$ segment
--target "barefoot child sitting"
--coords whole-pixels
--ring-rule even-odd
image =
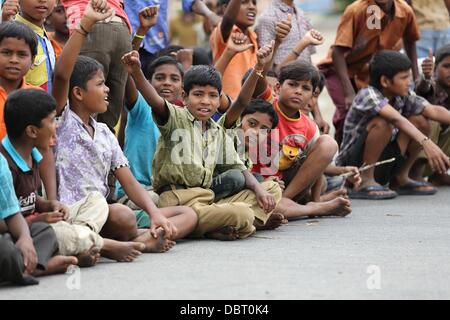
[[[261,146],[265,149],[267,142],[267,133],[277,128],[279,118],[271,103],[260,99],[250,100],[260,76],[259,74],[267,63],[269,63],[272,58],[274,42],[270,46],[259,49],[257,53],[257,62],[245,81],[239,96],[219,122],[225,129],[242,129],[237,131],[239,143],[238,150],[240,150],[243,144],[244,148],[243,157],[243,162],[250,171],[254,163],[258,158],[257,154],[262,150],[254,147]],[[297,203],[288,198],[283,197],[276,207],[275,212],[281,214],[282,219],[292,219],[309,216],[334,215],[345,215],[350,213],[350,202],[346,199],[339,197],[323,203],[315,203],[311,202],[304,206]],[[284,184],[283,180],[276,178],[280,185],[284,189]],[[256,174],[262,182],[264,179],[260,174]]]
[[[58,241],[59,253],[66,256],[77,256],[79,266],[86,267],[95,265],[100,254],[106,257],[120,261],[131,261],[138,257],[144,248],[143,243],[133,242],[121,242],[100,237],[99,233],[105,223],[108,216],[108,205],[102,194],[96,191],[89,192],[86,196],[68,207],[58,201],[47,201],[37,195],[37,189],[40,185],[40,178],[36,168],[41,157],[36,148],[43,150],[49,149],[56,132],[56,124],[55,120],[56,108],[55,100],[48,94],[42,90],[22,89],[11,94],[7,101],[5,111],[5,120],[9,135],[3,140],[0,149],[7,159],[13,174],[15,190],[20,202],[22,213],[30,224],[41,221],[50,223],[54,230]]]
[[[137,228],[135,215],[132,210],[125,206],[117,203],[109,205],[108,218],[101,232],[102,236],[116,240],[140,242],[145,244],[144,252],[165,252],[174,245],[173,239],[178,239],[186,236],[195,228],[197,221],[195,213],[191,209],[184,207],[158,209],[152,201],[148,194],[134,178],[128,167],[128,162],[118,144],[117,140],[106,125],[96,122],[92,116],[107,110],[109,89],[105,85],[105,81],[101,65],[91,58],[78,56],[82,44],[94,24],[110,16],[112,12],[105,1],[96,1],[98,7],[94,8],[91,1],[87,6],[80,24],[80,28],[75,30],[64,48],[55,70],[55,77],[53,94],[57,102],[57,114],[60,118],[57,131],[58,139],[55,149],[57,173],[59,183],[58,194],[60,200],[68,204],[73,204],[86,196],[89,192],[99,191],[105,198],[108,194],[107,176],[111,169],[131,200],[144,210],[150,230]]]
[[[362,181],[361,187],[353,191],[350,196],[354,198],[373,199],[387,199],[396,197],[397,193],[403,195],[427,195],[434,194],[437,190],[426,182],[413,180],[409,176],[410,170],[422,148],[433,170],[440,174],[444,174],[450,165],[450,160],[428,136],[429,132],[428,118],[448,125],[450,121],[450,112],[443,107],[432,105],[423,98],[409,91],[411,61],[403,54],[395,51],[383,50],[375,54],[369,65],[370,86],[359,91],[345,120],[343,142],[337,160],[338,165],[350,165],[359,167],[364,164],[372,164],[378,161],[395,157],[396,161],[391,164],[369,169],[361,173]],[[398,192],[393,191],[387,186],[389,185]]]
[[[177,108],[159,96],[155,89],[145,78],[140,68],[139,55],[135,51],[124,56],[123,61],[134,80],[138,89],[152,108],[153,116],[160,129],[161,135],[157,148],[154,163],[153,186],[160,195],[160,206],[183,204],[190,206],[195,210],[199,218],[199,223],[192,236],[201,237],[205,236],[225,240],[233,240],[237,238],[245,238],[253,234],[255,230],[253,223],[255,219],[258,226],[266,225],[280,196],[276,183],[267,183],[264,189],[247,170],[239,159],[234,146],[225,133],[211,118],[218,108],[221,89],[221,76],[214,68],[207,66],[194,66],[184,76],[185,108]],[[242,174],[244,183],[249,189],[230,196],[223,196],[219,201],[215,200],[216,194],[209,189],[222,184],[230,174]],[[180,145],[180,136],[184,139]]]
[[[76,258],[72,257],[53,256],[59,247],[53,230],[48,224],[41,222],[32,224],[30,228],[20,211],[20,206],[14,188],[12,175],[9,169],[7,160],[0,153],[0,184],[2,187],[0,194],[0,282],[5,281],[20,285],[34,285],[40,283],[32,276],[36,276],[59,272],[65,272],[68,266],[77,263]]]

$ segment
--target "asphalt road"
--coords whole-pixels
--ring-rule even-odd
[[[450,299],[450,188],[441,188],[437,195],[425,197],[405,197],[379,202],[353,201],[354,212],[348,217],[295,221],[274,231],[264,231],[249,239],[232,242],[224,242],[209,240],[190,240],[178,243],[170,252],[162,254],[145,254],[133,263],[119,263],[103,260],[94,268],[78,269],[74,273],[45,277],[38,286],[20,288],[7,286],[0,289],[0,299],[205,299],[422,299]]]

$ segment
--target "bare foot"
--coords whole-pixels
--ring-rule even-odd
[[[351,204],[350,200],[342,197],[338,197],[330,201],[322,202],[311,202],[306,205],[311,211],[310,217],[323,216],[338,216],[343,217],[351,213],[352,209],[351,208]]]
[[[81,267],[91,267],[97,264],[98,261],[100,257],[100,250],[98,247],[92,246],[88,251],[84,252],[81,253],[77,255],[78,262],[78,266]]]
[[[205,234],[206,239],[207,238],[214,239],[224,241],[230,241],[237,240],[239,237],[238,229],[232,226],[226,226],[214,231]]]
[[[281,224],[286,223],[283,214],[277,212],[273,212],[275,213],[272,213],[264,226],[260,227],[256,227],[257,230],[273,230],[279,227]]]
[[[321,196],[320,198],[320,202],[326,202],[341,197],[347,197],[347,189],[345,188],[342,188],[335,190]]]
[[[58,255],[51,258],[48,262],[45,270],[44,271],[40,270],[34,273],[35,276],[41,276],[48,275],[52,274],[65,273],[70,265],[77,265],[78,261],[76,257],[72,256],[62,256]]]
[[[147,230],[134,239],[133,241],[139,242],[145,245],[144,253],[161,253],[165,252],[169,250],[176,244],[174,241],[164,238],[165,232],[163,229],[157,229],[157,238],[155,238],[151,235],[149,230]]]
[[[437,186],[449,186],[450,184],[450,175],[446,174],[435,174],[429,177],[429,181],[432,185]]]
[[[114,240],[108,239],[104,239],[104,245],[101,251],[101,255],[107,258],[121,262],[131,262],[135,260],[142,252],[145,248],[144,244],[137,242],[122,242]]]

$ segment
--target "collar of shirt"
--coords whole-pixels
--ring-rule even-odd
[[[20,169],[23,173],[29,172],[32,170],[21,156],[14,147],[7,136],[2,140],[2,144],[5,149],[11,157],[15,163]],[[32,157],[35,162],[39,163],[42,159],[43,158],[39,151],[35,148],[33,148],[31,154]]]
[[[31,86],[26,83],[25,78],[23,78],[20,84],[17,89],[21,89],[30,87],[32,88],[36,88],[33,86]],[[5,89],[0,85],[0,94],[7,96]]]
[[[78,124],[84,128],[88,127],[87,126],[77,114],[72,110],[71,110],[69,106],[67,106],[69,114]],[[91,116],[89,119],[89,124],[93,127],[94,131],[94,137],[97,130],[97,121]]]
[[[29,27],[37,34],[41,37],[45,37],[46,36],[46,32],[45,28],[42,28],[32,23],[21,16],[19,15],[18,14],[15,18],[15,20],[28,26]]]
[[[397,0],[394,0],[393,3],[394,14],[396,18],[402,18],[406,17],[405,9],[400,5],[397,2]],[[378,6],[375,1],[376,0],[369,0],[369,2],[368,7],[373,6]],[[380,10],[381,16],[379,17],[380,21],[382,19],[386,16],[386,13],[382,10]],[[376,12],[375,10],[375,14],[379,11],[377,10]]]

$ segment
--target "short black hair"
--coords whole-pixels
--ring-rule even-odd
[[[184,90],[188,95],[191,89],[196,85],[201,86],[205,86],[209,85],[216,88],[220,94],[222,90],[222,81],[220,73],[213,67],[208,65],[196,65],[198,66],[193,66],[185,73],[183,85]]]
[[[273,107],[272,104],[264,100],[260,99],[252,99],[245,109],[244,110],[241,115],[241,118],[248,114],[252,114],[258,112],[268,114],[272,121],[272,129],[274,129],[278,124],[279,120],[278,116]]]
[[[435,64],[436,66],[443,61],[446,57],[450,56],[450,44],[446,44],[438,49],[435,54]]]
[[[211,63],[210,52],[209,52],[205,49],[201,47],[195,47],[193,50],[193,60],[192,65],[211,65]]]
[[[32,58],[37,55],[38,42],[36,35],[32,29],[26,25],[15,21],[10,21],[8,22],[4,22],[0,24],[0,43],[6,38],[15,38],[20,40],[24,40],[27,45],[29,46]]]
[[[155,71],[159,66],[168,64],[169,65],[173,65],[177,68],[180,73],[180,74],[183,79],[184,73],[183,68],[179,62],[172,57],[170,56],[162,56],[158,58],[157,58],[148,66],[146,72],[145,71],[145,76],[149,81],[152,78]]]
[[[92,58],[85,56],[78,56],[72,74],[70,78],[70,83],[69,92],[71,93],[74,87],[80,87],[86,90],[87,86],[87,82],[92,79],[99,70],[104,71],[103,66],[99,62]]]
[[[374,55],[371,60],[369,64],[369,75],[370,77],[369,84],[374,87],[378,89],[382,89],[380,81],[382,76],[384,76],[391,80],[400,72],[406,71],[410,70],[412,65],[410,59],[406,55],[401,53],[397,51],[389,50],[381,50]]]
[[[40,127],[43,119],[56,110],[56,102],[54,98],[44,90],[34,89],[19,89],[9,94],[4,106],[4,120],[8,136],[12,138],[20,138],[24,132],[27,126],[32,125]]]
[[[311,81],[312,86],[314,91],[317,86],[318,86],[320,77],[319,72],[316,67],[309,62],[300,60],[296,60],[289,63],[281,67],[278,78],[279,83],[282,84],[287,80],[304,81]]]

